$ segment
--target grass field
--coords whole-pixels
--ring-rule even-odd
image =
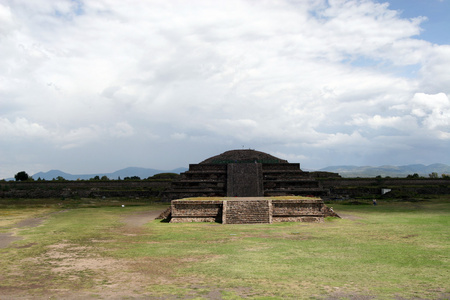
[[[108,206],[66,209],[56,206],[27,208],[4,205],[0,211],[0,234],[14,234],[22,238],[0,249],[0,299],[41,299],[45,298],[64,299],[245,299],[450,299],[449,273],[450,241],[449,234],[450,198],[413,202],[379,202],[378,206],[330,204],[344,219],[329,218],[323,223],[286,223],[259,225],[224,225],[213,223],[165,223],[158,220],[147,222],[148,218],[165,208],[161,205],[139,206]],[[32,222],[27,226],[26,219],[42,220],[39,226]]]

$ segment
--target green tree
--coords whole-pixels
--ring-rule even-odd
[[[30,179],[30,176],[24,171],[20,171],[22,172],[19,172],[14,176],[16,181],[25,181]]]
[[[419,178],[419,175],[416,173],[415,172],[412,176],[411,173],[409,176],[408,174],[406,178],[410,179],[411,178]]]
[[[176,173],[159,173],[152,176],[148,177],[148,179],[175,179],[179,177],[180,175]]]
[[[433,171],[430,175],[429,173],[429,177],[432,178],[439,178],[439,177],[438,173],[434,172]]]

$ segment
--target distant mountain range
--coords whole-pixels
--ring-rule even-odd
[[[385,176],[396,177],[406,177],[407,175],[416,173],[420,176],[427,177],[434,172],[438,174],[440,178],[442,174],[450,174],[450,166],[444,164],[440,164],[436,163],[430,165],[416,164],[400,166],[392,166],[388,165],[376,167],[366,166],[353,166],[349,165],[343,166],[332,166],[321,169],[320,171],[323,171],[339,173],[343,177],[373,177],[380,176],[387,177]]]
[[[185,172],[188,168],[179,168],[171,170],[162,170],[147,168],[129,167],[124,169],[119,170],[112,173],[105,173],[87,174],[75,175],[71,174],[58,170],[51,170],[47,172],[40,172],[32,175],[33,179],[37,180],[39,178],[47,180],[51,180],[60,176],[67,180],[87,180],[99,175],[99,177],[106,176],[110,179],[114,179],[137,176],[141,178],[141,179],[145,179],[159,173],[178,173]]]
[[[322,171],[338,173],[343,177],[377,177],[375,176],[405,177],[408,175],[416,173],[421,176],[428,177],[433,172],[437,173],[439,177],[443,174],[450,174],[450,165],[436,163],[430,165],[416,164],[400,166],[392,166],[388,165],[376,167],[368,166],[354,166],[350,165],[336,166],[331,166],[318,170]],[[143,179],[145,179],[159,173],[181,173],[186,171],[189,169],[183,167],[171,170],[162,170],[147,168],[129,167],[110,173],[104,173],[88,174],[74,175],[58,170],[53,170],[46,172],[40,172],[31,176],[36,180],[39,178],[47,180],[51,180],[60,176],[67,180],[87,180],[99,175],[99,177],[106,176],[110,179],[114,179],[137,176]],[[5,180],[14,180],[14,178],[9,178]]]

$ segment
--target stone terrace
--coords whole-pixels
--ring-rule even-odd
[[[324,196],[329,195],[329,190],[322,187],[319,181],[308,172],[301,171],[299,163],[288,163],[287,161],[259,151],[251,150],[231,150],[205,160],[198,164],[190,164],[189,170],[181,174],[180,178],[172,182],[171,187],[163,193],[163,200],[169,201],[175,199],[191,197],[248,197],[305,195]]]
[[[320,198],[286,197],[219,197],[217,198],[197,198],[174,200],[171,203],[171,223],[190,222],[220,222],[224,224],[252,224],[259,223],[268,224],[276,222],[322,222],[324,217],[331,216],[340,217],[328,208]]]

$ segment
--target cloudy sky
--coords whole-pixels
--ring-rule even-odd
[[[0,178],[8,178],[23,170],[31,175],[39,171],[58,169],[74,174],[109,172],[131,166],[154,168],[167,170],[188,165],[231,149],[256,149],[300,164],[304,169],[318,169],[331,165],[386,165],[450,163],[450,33],[450,0],[189,0],[0,0]]]

